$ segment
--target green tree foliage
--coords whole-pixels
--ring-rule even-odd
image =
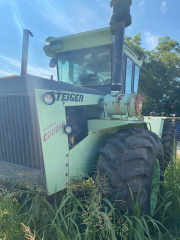
[[[178,42],[174,40],[167,36],[163,38],[162,37],[158,39],[158,44],[156,48],[150,51],[142,48],[141,39],[141,34],[139,33],[133,37],[126,37],[126,42],[143,60],[143,64],[141,69],[139,87],[139,91],[143,97],[143,115],[149,115],[150,112],[154,112],[159,113],[165,112],[168,117],[172,114],[176,114],[176,116],[180,116],[180,46]]]

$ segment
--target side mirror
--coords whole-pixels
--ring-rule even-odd
[[[51,59],[49,65],[50,68],[55,68],[56,64],[57,64],[57,60],[55,59]]]

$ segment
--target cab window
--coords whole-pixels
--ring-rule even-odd
[[[59,81],[62,81],[63,80],[67,82],[69,81],[69,62],[67,61],[63,61],[65,62],[58,62],[59,76]]]
[[[132,80],[132,69],[133,63],[131,59],[127,57],[126,64],[126,78],[125,89],[125,93],[131,93],[132,91],[131,92]]]
[[[106,86],[111,85],[111,48],[108,46],[101,47],[97,47],[88,49],[82,49],[74,51],[66,52],[58,54],[58,66],[59,80],[63,82],[79,85],[86,86]]]
[[[135,66],[134,80],[134,91],[136,94],[138,90],[139,76],[140,72],[140,68],[136,65]]]

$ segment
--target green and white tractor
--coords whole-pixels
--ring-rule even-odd
[[[27,75],[27,58],[29,35],[33,34],[28,30],[24,30],[22,65],[21,76],[9,78],[1,78],[0,83],[0,171],[1,179],[15,183],[28,181],[36,183],[47,190],[49,195],[64,189],[75,180],[83,178],[86,174],[91,176],[95,182],[98,168],[100,177],[106,175],[110,190],[108,194],[109,201],[124,200],[130,209],[133,204],[131,193],[140,201],[142,211],[151,212],[155,209],[160,175],[160,170],[164,170],[164,154],[166,161],[170,157],[176,135],[175,128],[160,117],[141,117],[142,98],[138,91],[139,74],[142,60],[124,41],[125,28],[131,24],[131,17],[130,12],[131,0],[111,0],[112,14],[110,21],[110,27],[57,38],[49,37],[45,40],[48,44],[43,47],[47,56],[51,58],[49,67],[57,67],[57,73],[58,81]]]

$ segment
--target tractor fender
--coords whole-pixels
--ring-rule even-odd
[[[157,117],[145,116],[143,121],[146,122],[148,130],[149,130],[155,133],[160,137],[158,138],[162,138],[162,135],[164,123],[164,117]]]

